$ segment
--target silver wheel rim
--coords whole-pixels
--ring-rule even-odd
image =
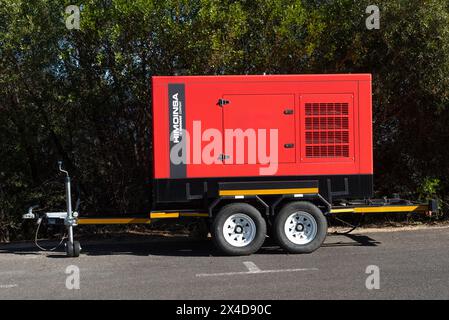
[[[230,216],[225,222],[223,226],[223,234],[226,241],[231,245],[235,247],[243,247],[249,245],[254,239],[256,235],[256,226],[252,218],[245,214],[237,213]]]
[[[285,234],[290,241],[295,244],[300,245],[305,245],[313,241],[317,234],[317,224],[315,218],[310,214],[306,212],[299,211],[292,214],[287,218],[285,222],[284,229]]]

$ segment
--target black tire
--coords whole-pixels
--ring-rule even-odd
[[[276,241],[283,249],[291,253],[310,253],[320,248],[326,237],[327,233],[327,222],[326,218],[319,208],[310,202],[292,202],[285,205],[277,215],[275,219],[273,229]],[[316,233],[314,237],[312,235],[310,242],[303,244],[299,244],[295,243],[288,238],[284,229],[287,219],[296,212],[303,212],[308,214],[307,220],[309,216],[314,219],[316,226]],[[302,223],[298,223],[300,228],[304,228],[303,221]]]
[[[73,257],[79,257],[81,250],[80,242],[76,241],[74,241],[73,246]]]
[[[74,257],[74,249],[73,245],[70,245],[68,241],[65,244],[66,251],[66,255],[69,257]]]
[[[254,207],[246,203],[235,203],[224,206],[218,213],[213,222],[211,231],[213,242],[220,251],[228,255],[236,256],[249,255],[259,250],[263,244],[266,236],[266,222],[259,211]],[[248,217],[253,221],[255,228],[255,234],[253,240],[246,245],[241,247],[233,245],[227,241],[224,235],[224,229],[225,223],[233,214],[242,214]]]

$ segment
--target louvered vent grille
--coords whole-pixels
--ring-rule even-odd
[[[349,103],[305,103],[306,158],[345,158],[349,157]]]

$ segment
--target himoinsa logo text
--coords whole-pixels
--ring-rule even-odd
[[[172,95],[172,125],[173,129],[172,132],[172,136],[173,142],[177,144],[178,143],[180,142],[180,136],[182,136],[182,117],[183,119],[182,110],[183,106],[181,101],[179,101],[179,92],[176,93]]]

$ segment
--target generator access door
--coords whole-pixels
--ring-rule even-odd
[[[280,94],[229,94],[224,96],[220,104],[223,110],[223,136],[224,164],[254,164],[267,163],[267,158],[262,158],[267,155],[272,163],[294,163],[296,159],[296,152],[297,144],[295,130],[295,102],[294,95]]]

